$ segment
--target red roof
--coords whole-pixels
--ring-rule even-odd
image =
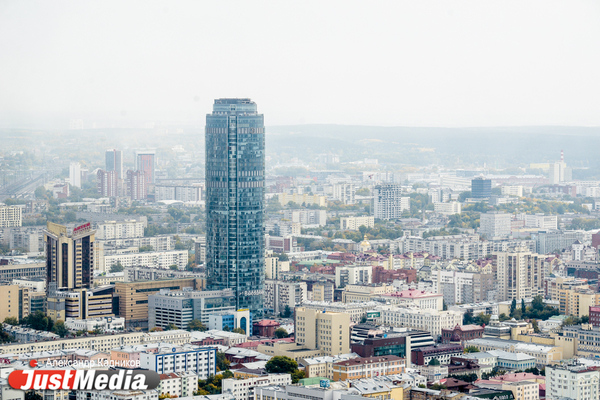
[[[262,327],[277,326],[281,325],[277,322],[278,321],[265,319],[257,322],[256,325]]]
[[[178,375],[174,373],[170,373],[166,374],[160,374],[159,376],[161,381],[167,379],[172,379],[179,378],[179,375]]]

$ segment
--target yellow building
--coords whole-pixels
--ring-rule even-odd
[[[295,340],[297,344],[305,348],[321,350],[326,355],[335,355],[350,353],[350,315],[345,313],[327,312],[301,307],[295,308]]]
[[[80,319],[97,318],[114,316],[112,306],[112,288],[100,288],[96,289],[77,289],[69,291],[58,291],[50,293],[47,299],[47,315],[54,321],[61,320],[65,321],[68,318]]]
[[[18,285],[0,285],[0,304],[2,305],[0,308],[0,321],[4,321],[5,318],[9,317],[13,317],[19,319],[20,309],[21,305],[19,299],[19,289],[20,289]]]
[[[393,285],[389,285],[383,284],[381,286],[371,285],[373,286],[354,285],[350,284],[345,287],[342,293],[342,302],[347,303],[362,302],[366,302],[371,301],[375,297],[388,293],[392,293],[396,291]]]
[[[502,386],[502,390],[507,390],[512,392],[515,400],[539,400],[539,383],[530,381],[517,381],[519,382],[503,383]]]
[[[284,356],[292,359],[298,362],[303,359],[323,356],[324,352],[319,349],[309,349],[296,343],[284,342],[276,342],[274,343],[264,344],[257,346],[257,351],[263,354],[268,355],[273,357],[278,356]]]
[[[559,306],[559,310],[562,315],[573,315],[578,317],[589,316],[589,307],[591,306],[600,305],[600,293],[596,293],[591,290],[585,289],[558,289],[558,295],[560,304]]]
[[[119,316],[125,318],[127,327],[143,327],[147,326],[148,320],[148,296],[157,293],[162,289],[169,289],[175,291],[181,290],[185,287],[190,287],[197,291],[203,289],[203,280],[199,278],[187,278],[183,279],[177,279],[153,281],[133,282],[115,282],[114,296],[117,300],[119,311]]]

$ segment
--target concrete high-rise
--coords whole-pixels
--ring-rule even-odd
[[[206,246],[207,290],[233,289],[236,295],[237,309],[249,309],[253,314],[253,319],[260,318],[263,314],[264,288],[264,254],[265,246],[264,229],[265,149],[264,118],[262,114],[258,114],[255,102],[245,99],[218,99],[214,102],[212,114],[207,114],[205,131],[206,143]]]
[[[78,162],[72,162],[70,163],[69,172],[69,182],[72,186],[81,188],[81,164]]]
[[[148,150],[146,151],[136,151],[135,156],[135,160],[136,170],[142,172],[145,178],[145,185],[147,186],[155,183],[155,150]]]
[[[115,171],[117,179],[124,179],[123,170],[123,158],[122,151],[114,149],[106,150],[105,156],[106,166],[105,170],[108,172]]]
[[[75,228],[68,233],[67,227],[50,222],[48,222],[44,235],[46,250],[47,283],[49,288],[51,283],[55,283],[58,289],[68,289],[91,288],[93,284],[94,252],[95,231],[92,230],[89,222]]]

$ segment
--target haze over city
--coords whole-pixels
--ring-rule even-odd
[[[0,1],[0,400],[361,400],[600,400],[600,23],[600,4],[596,1],[435,1],[172,2],[158,1],[48,2]]]

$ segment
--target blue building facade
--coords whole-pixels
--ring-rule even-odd
[[[487,198],[491,197],[491,180],[482,178],[476,178],[472,180],[472,185],[471,190],[472,194],[472,198],[479,199]]]
[[[265,174],[265,147],[264,118],[262,114],[258,114],[256,104],[249,99],[218,99],[214,102],[212,114],[207,114],[205,131],[206,145],[206,248],[207,290],[233,289],[237,300],[236,309],[249,309],[255,317],[263,316],[264,280],[264,206]]]

